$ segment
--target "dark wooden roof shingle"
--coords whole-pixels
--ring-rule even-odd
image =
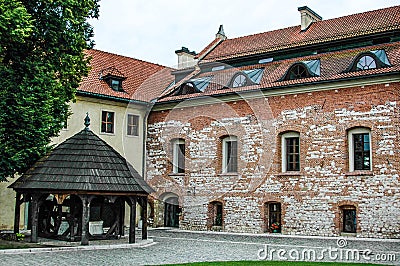
[[[151,193],[154,191],[144,180],[133,167],[130,163],[108,144],[88,129],[85,129],[61,143],[46,156],[41,159],[29,170],[17,180],[10,187],[16,190],[36,190],[69,191],[108,192]]]

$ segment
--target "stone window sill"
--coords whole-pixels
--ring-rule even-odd
[[[286,171],[288,172],[283,172],[276,174],[278,177],[296,176],[302,176],[303,174],[302,172],[298,171]]]
[[[171,173],[169,174],[167,175],[169,176],[185,176],[185,173]]]
[[[238,176],[238,173],[236,172],[229,172],[225,173],[220,173],[219,176]]]
[[[356,170],[358,171],[349,172],[345,173],[345,176],[372,176],[374,175],[373,171],[367,170]]]

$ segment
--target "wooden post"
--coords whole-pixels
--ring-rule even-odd
[[[32,208],[31,221],[32,225],[31,228],[31,242],[36,243],[38,242],[38,228],[39,210],[39,195],[32,195],[32,201],[31,199],[32,204]]]
[[[14,232],[15,234],[19,233],[20,215],[21,195],[21,193],[20,192],[16,192],[15,210],[14,225]]]
[[[120,202],[120,214],[121,212],[120,219],[120,230],[119,234],[120,236],[124,236],[124,224],[125,208],[125,202],[126,201],[122,200]]]
[[[81,245],[88,245],[89,243],[89,220],[90,212],[89,214],[90,207],[90,203],[88,199],[87,195],[84,195],[80,197],[82,201],[82,226],[81,241]]]
[[[129,235],[129,243],[135,243],[135,233],[136,215],[136,197],[131,197],[130,200],[130,218]]]
[[[142,240],[148,239],[147,238],[147,228],[148,224],[147,222],[148,218],[147,211],[147,195],[146,197],[142,197],[142,214],[143,212],[142,221]]]

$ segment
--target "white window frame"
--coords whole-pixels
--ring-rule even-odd
[[[185,172],[185,168],[183,173],[180,173],[178,172],[179,168],[179,153],[180,151],[179,146],[180,144],[184,144],[186,149],[185,139],[174,139],[172,143],[172,147],[173,157],[172,155],[173,173],[176,174],[182,174]],[[185,154],[183,154],[184,158],[185,161]],[[185,167],[185,162],[184,165]]]
[[[236,165],[236,172],[228,172],[227,165],[228,167],[228,157],[227,150],[228,150],[227,146],[227,142],[231,142],[235,141],[238,144],[238,139],[236,136],[228,136],[222,139],[222,173],[237,173],[238,163],[238,148],[237,148],[237,152],[236,156],[237,160]],[[239,146],[237,144],[237,147]]]
[[[140,123],[141,119],[140,115],[131,113],[128,113],[126,116],[126,136],[131,137],[138,137],[140,134]],[[137,135],[127,134],[129,133],[128,129],[129,123],[129,116],[134,116],[138,117],[137,131]]]
[[[372,171],[373,160],[372,155],[372,145],[371,130],[367,128],[363,127],[357,127],[359,128],[355,128],[348,131],[348,141],[349,161],[349,172],[360,171]],[[355,170],[354,146],[354,140],[353,135],[356,134],[364,134],[367,133],[369,134],[370,155],[370,169],[368,170]]]
[[[292,138],[296,137],[299,138],[299,153],[301,156],[301,148],[300,144],[301,142],[300,137],[300,133],[299,132],[291,131],[293,132],[288,132],[281,135],[281,159],[282,171],[283,173],[288,172],[298,172],[296,171],[288,171],[287,168],[287,154],[286,139],[288,138]],[[301,170],[301,162],[298,163],[300,163],[300,167],[299,167]],[[301,158],[298,159],[301,160]]]

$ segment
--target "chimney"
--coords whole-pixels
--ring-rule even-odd
[[[306,6],[302,6],[304,7],[299,7],[298,10],[301,14],[301,31],[305,31],[313,22],[321,21],[322,19],[323,18]]]
[[[226,40],[227,38],[226,34],[225,36],[223,25],[220,25],[219,28],[218,33],[217,31],[216,37],[217,39]]]
[[[183,47],[180,49],[175,51],[178,57],[178,69],[182,69],[194,66],[197,62],[195,59],[196,54],[195,51],[189,51],[189,49],[185,47]]]

